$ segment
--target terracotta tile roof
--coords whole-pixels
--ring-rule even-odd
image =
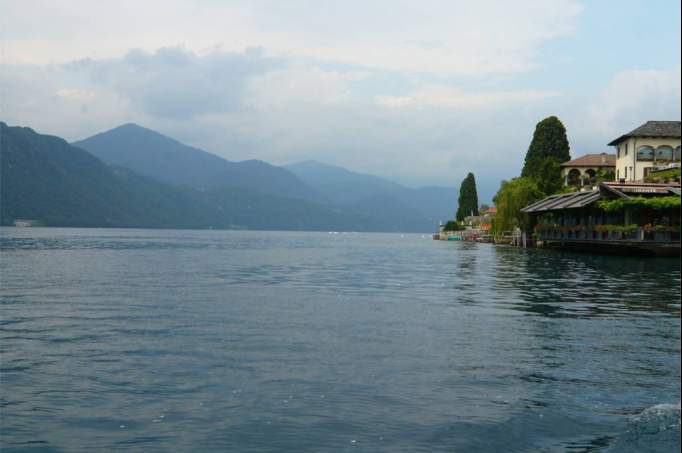
[[[616,163],[616,155],[612,154],[587,154],[578,158],[565,162],[560,165],[563,167],[615,167]],[[602,157],[603,155],[606,159],[606,162],[603,164]]]
[[[681,121],[648,121],[648,122],[635,129],[630,132],[619,137],[608,144],[610,146],[616,146],[621,142],[631,137],[664,138],[681,138]]]

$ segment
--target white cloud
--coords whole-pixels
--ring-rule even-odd
[[[437,86],[431,85],[421,87],[414,92],[404,96],[376,96],[375,101],[380,105],[392,108],[418,108],[431,107],[454,108],[498,108],[510,104],[532,102],[560,95],[555,91],[530,90],[508,91],[467,92],[450,86]]]
[[[76,101],[86,101],[91,100],[95,97],[95,93],[91,91],[79,89],[71,88],[61,88],[56,91],[55,95],[61,98]]]
[[[5,1],[2,6],[3,15],[0,24],[0,39],[4,44],[4,60],[10,63],[34,63],[61,62],[88,57],[100,59],[121,56],[130,48],[141,48],[149,51],[162,47],[181,45],[195,52],[220,46],[224,51],[238,51],[249,46],[263,46],[277,54],[314,57],[321,60],[345,62],[377,69],[441,75],[474,76],[518,73],[536,66],[540,47],[549,40],[573,33],[582,7],[576,0],[517,0],[513,2],[453,0],[426,0],[322,1],[196,2],[177,0],[94,2],[87,0],[24,0],[20,2]]]
[[[588,108],[589,123],[598,131],[615,136],[629,131],[649,120],[679,120],[680,116],[682,70],[679,68],[664,70],[629,70],[618,73],[592,104]]]

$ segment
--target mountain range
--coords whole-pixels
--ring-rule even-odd
[[[450,218],[454,209],[455,190],[450,188],[430,187],[411,189],[381,178],[352,172],[342,168],[311,161],[280,167],[257,160],[233,162],[134,124],[127,124],[71,144],[58,137],[40,134],[29,128],[8,126],[0,121],[0,224],[8,225],[19,219],[30,219],[53,226],[279,229],[354,231],[389,231],[422,232],[432,231],[440,220]]]
[[[84,149],[106,163],[131,169],[136,172],[173,185],[188,186],[199,189],[212,189],[224,187],[244,188],[285,197],[317,201],[314,191],[285,169],[257,160],[250,160],[239,162],[232,162],[202,150],[186,145],[152,130],[133,124],[126,124],[113,129],[73,143],[74,146]]]
[[[413,189],[376,176],[353,172],[343,168],[314,161],[305,161],[284,167],[322,195],[321,196],[338,206],[368,215],[377,215],[390,220],[400,229],[406,231],[431,231],[439,221],[450,219],[453,215],[456,202],[456,192],[454,188],[430,186]]]

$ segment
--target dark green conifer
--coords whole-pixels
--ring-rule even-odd
[[[522,176],[531,178],[537,182],[539,188],[546,194],[552,194],[561,189],[562,184],[560,163],[570,160],[570,148],[565,128],[561,121],[554,115],[544,119],[537,124],[525,158]]]
[[[474,175],[470,172],[463,181],[460,187],[460,192],[458,202],[458,209],[456,215],[456,221],[463,221],[465,217],[472,215],[479,215],[476,184]]]

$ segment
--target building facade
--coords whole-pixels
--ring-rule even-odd
[[[586,186],[592,186],[597,182],[597,178],[600,173],[608,180],[613,180],[615,177],[616,159],[616,155],[604,153],[598,154],[587,154],[575,159],[565,162],[561,164],[561,171],[565,186],[575,186],[579,187]]]
[[[616,156],[615,175],[616,181],[628,182],[637,181],[643,181],[653,171],[659,169],[680,167],[681,158],[680,137],[681,125],[680,121],[650,121],[609,143],[616,148]]]

